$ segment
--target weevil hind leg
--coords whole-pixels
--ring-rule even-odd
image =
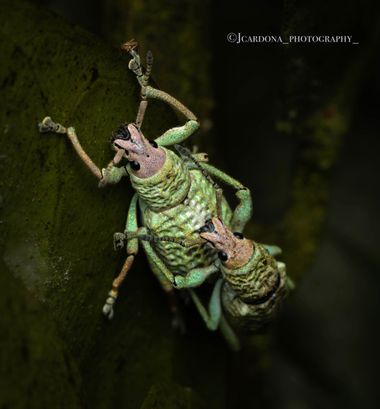
[[[118,295],[118,291],[126,276],[132,266],[134,259],[138,252],[138,238],[134,238],[127,241],[127,257],[119,274],[113,281],[112,288],[109,293],[103,308],[103,314],[111,320],[115,312],[113,308]],[[137,218],[137,212],[138,194],[135,193],[131,201],[128,212],[126,224],[126,231],[131,230],[135,231],[138,227]],[[115,249],[120,248],[126,237],[124,233],[115,233],[114,238],[114,245]]]
[[[151,258],[147,255],[147,259],[151,270],[157,279],[162,289],[167,296],[168,302],[172,317],[172,327],[176,330],[182,335],[186,333],[186,327],[185,322],[178,298],[175,290],[172,285]]]
[[[119,287],[120,287],[132,265],[134,260],[134,255],[129,255],[124,263],[122,268],[120,272],[117,277],[113,281],[112,288],[108,294],[108,296],[102,310],[104,315],[108,318],[112,319],[114,315],[114,305],[118,296]]]
[[[239,339],[234,331],[222,313],[220,320],[220,324],[219,327],[222,334],[229,346],[232,351],[237,352],[241,350],[241,345]]]
[[[231,350],[235,351],[239,351],[241,347],[239,339],[225,318],[222,310],[221,299],[221,292],[223,281],[223,279],[219,279],[215,285],[209,303],[208,310],[206,310],[198,296],[194,290],[189,290],[190,293],[196,307],[209,330],[214,331],[219,328],[222,334]]]
[[[209,302],[208,311],[204,306],[202,302],[194,290],[189,290],[190,294],[197,309],[202,318],[206,325],[209,330],[214,331],[218,328],[220,322],[220,318],[222,314],[221,299],[221,288],[223,283],[223,279],[219,279],[216,283],[213,289],[211,297]]]

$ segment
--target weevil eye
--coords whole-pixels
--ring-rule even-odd
[[[155,148],[157,148],[158,147],[157,143],[153,140],[149,140],[149,143]]]
[[[131,135],[128,129],[127,125],[121,125],[118,129],[113,135],[112,138],[113,140],[117,139],[128,140],[131,138]]]
[[[140,164],[136,161],[131,161],[130,164],[131,168],[136,171],[140,169]]]
[[[199,233],[201,233],[208,232],[209,230],[208,226],[206,225],[208,224],[205,225],[200,228],[199,229]]]
[[[211,220],[209,219],[206,223],[209,229],[209,232],[213,232],[215,231],[215,227]]]
[[[224,251],[220,251],[219,253],[218,251],[218,256],[221,261],[226,261],[228,260],[228,256]]]
[[[238,232],[234,232],[233,234],[235,234],[233,235],[239,239],[243,239],[244,237],[242,233]]]
[[[206,219],[205,225],[200,228],[199,231],[201,233],[205,232],[209,232],[211,233],[215,231],[215,228],[211,220],[212,219],[208,219],[207,221]]]

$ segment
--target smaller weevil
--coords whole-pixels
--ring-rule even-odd
[[[254,331],[272,319],[289,291],[295,286],[286,274],[285,264],[275,260],[274,256],[282,253],[279,247],[260,244],[246,238],[239,232],[232,232],[218,217],[214,217],[205,224],[199,231],[200,237],[217,250],[219,259],[217,263],[222,275],[216,282],[211,295],[208,312],[193,289],[190,291],[192,298],[201,316],[210,330],[215,330],[219,327],[232,349],[236,350],[240,348],[239,340],[230,326],[247,331]]]

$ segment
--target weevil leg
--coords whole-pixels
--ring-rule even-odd
[[[296,287],[296,285],[292,279],[288,276],[286,278],[286,285],[288,290],[293,291]]]
[[[168,130],[158,137],[155,141],[159,146],[169,146],[181,143],[191,136],[199,127],[199,123],[195,120],[189,120],[182,126],[178,127],[174,127]]]
[[[114,311],[113,307],[115,303],[118,296],[119,287],[124,280],[133,263],[134,259],[134,255],[129,255],[126,260],[120,272],[117,277],[113,281],[112,288],[108,294],[108,296],[102,310],[104,315],[111,319],[112,319],[114,315]]]
[[[134,259],[138,252],[138,238],[133,238],[127,240],[127,258],[120,272],[117,277],[113,280],[112,287],[111,291],[109,292],[108,297],[103,307],[103,314],[110,319],[112,318],[114,314],[113,307],[118,295],[119,288],[124,280],[133,263]],[[135,231],[138,229],[137,218],[137,205],[138,195],[139,194],[135,193],[131,201],[128,212],[126,224],[126,230],[130,230]],[[122,234],[124,237],[126,236]],[[115,242],[115,235],[114,240]]]
[[[197,121],[197,118],[192,111],[191,111],[179,101],[175,98],[167,93],[161,90],[152,87],[148,85],[144,90],[145,94],[148,99],[157,99],[162,101],[166,103],[173,108],[185,116],[189,120]]]
[[[174,276],[173,274],[167,267],[159,257],[151,245],[148,241],[143,240],[142,242],[141,242],[147,256],[150,260],[171,284],[175,283],[174,282]]]
[[[67,128],[58,123],[52,121],[51,117],[45,117],[39,125],[38,123],[39,131],[43,133],[48,132],[53,132],[57,133],[66,134],[73,146],[78,155],[90,170],[99,180],[102,178],[102,174],[100,170],[94,163],[84,150],[80,144],[78,139],[74,128],[72,127]]]
[[[156,139],[156,143],[161,146],[167,146],[182,142],[186,139],[200,127],[196,117],[191,111],[175,98],[165,92],[149,86],[148,84],[153,62],[153,55],[149,50],[146,57],[147,68],[144,75],[141,65],[140,57],[136,50],[138,45],[135,40],[131,40],[122,45],[122,49],[130,53],[132,57],[129,63],[129,69],[133,71],[141,87],[141,95],[142,99],[137,116],[136,122],[140,127],[147,107],[147,99],[157,99],[163,101],[182,114],[189,120],[183,127],[172,128]]]
[[[66,134],[78,155],[99,181],[99,187],[103,187],[107,184],[114,184],[119,182],[122,177],[128,175],[124,168],[117,168],[112,160],[107,167],[100,170],[83,149],[79,141],[74,128],[72,127],[67,128],[58,123],[55,123],[50,117],[46,117],[38,124],[39,130],[42,133],[53,132],[61,134]]]
[[[115,166],[114,161],[111,161],[107,166],[106,168],[102,168],[102,177],[100,181],[99,182],[98,186],[102,188],[109,184],[116,184],[124,177],[128,175],[127,171],[126,171],[125,167],[119,167]]]
[[[251,195],[249,189],[233,178],[220,170],[209,164],[205,163],[201,163],[202,168],[206,170],[210,175],[215,177],[223,182],[227,185],[237,190],[236,195],[239,200],[239,202],[235,210],[234,210],[231,222],[231,228],[235,231],[242,232],[247,222],[251,219],[252,215],[252,208],[253,208]]]
[[[172,315],[172,326],[182,334],[184,334],[186,331],[185,323],[178,302],[177,295],[172,285],[166,278],[163,274],[150,258],[147,255],[147,259],[151,270],[157,279],[161,287],[167,296],[169,305],[170,311]]]
[[[222,313],[220,320],[219,328],[221,332],[228,344],[231,349],[236,352],[240,350],[241,348],[240,342],[236,334]]]
[[[137,78],[141,86],[141,100],[137,114],[136,119],[136,125],[141,128],[147,107],[148,103],[145,93],[145,88],[148,84],[153,62],[153,55],[149,50],[146,57],[147,67],[144,75],[142,69],[140,62],[140,58],[136,52],[133,50],[129,53],[134,57],[129,63],[129,68],[133,71]]]
[[[191,270],[184,276],[180,275],[176,275],[174,279],[175,281],[173,285],[178,289],[197,287],[204,283],[205,280],[211,275],[215,273],[219,270],[218,267],[213,264],[205,267],[195,268]]]
[[[146,55],[146,69],[144,74],[141,64],[141,60],[139,54],[137,53],[138,43],[133,39],[121,45],[121,49],[128,52],[132,57],[129,63],[129,69],[133,71],[137,78],[139,83],[142,88],[141,96],[142,100],[141,100],[136,118],[136,125],[141,128],[148,102],[145,95],[144,88],[148,85],[153,63],[153,55],[151,51],[148,51]]]
[[[195,159],[195,160],[199,162],[203,162],[207,163],[209,161],[209,157],[207,153],[201,152],[197,153],[192,153],[192,155]]]
[[[221,306],[221,289],[223,282],[222,278],[216,282],[210,300],[208,310],[206,310],[198,296],[193,289],[189,291],[199,313],[206,324],[207,328],[213,331],[219,328],[230,348],[234,351],[239,351],[241,347],[237,336],[225,318]]]
[[[150,257],[147,254],[147,259],[150,267],[153,273],[157,279],[164,292],[168,294],[173,292],[174,290],[172,284],[168,281],[166,277]]]
[[[218,328],[222,312],[221,305],[221,288],[223,283],[223,279],[221,277],[216,283],[213,289],[208,308],[207,311],[203,304],[194,290],[189,290],[192,299],[199,313],[204,321],[206,325],[209,330],[214,331]]]
[[[279,247],[275,245],[272,245],[262,244],[263,246],[269,253],[271,255],[274,257],[281,254],[282,253],[282,249]]]
[[[143,91],[143,95],[148,99],[157,99],[163,101],[173,108],[183,114],[187,118],[187,122],[182,126],[169,129],[155,140],[158,145],[163,146],[168,146],[181,143],[192,135],[196,131],[199,129],[199,123],[195,115],[179,101],[165,92],[154,88],[150,86],[146,86]]]
[[[282,261],[277,261],[277,265],[278,269],[286,278],[285,277],[286,282],[286,286],[289,291],[293,291],[296,287],[296,285],[292,279],[287,275],[286,274],[286,267],[285,263],[281,262]]]

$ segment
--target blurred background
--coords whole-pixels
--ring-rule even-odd
[[[87,338],[80,332],[89,329],[76,319],[70,323],[76,309],[61,311],[57,307],[65,297],[65,289],[52,301],[46,300],[51,290],[27,286],[29,272],[16,274],[8,246],[11,228],[6,226],[4,234],[4,269],[17,278],[12,288],[26,287],[19,299],[35,296],[36,322],[26,317],[15,338],[4,342],[2,384],[0,391],[0,408],[45,407],[33,391],[39,385],[51,407],[117,408],[280,408],[293,409],[336,408],[377,408],[380,404],[377,375],[378,361],[380,299],[378,295],[380,256],[376,239],[380,224],[376,213],[380,207],[378,178],[380,174],[379,95],[380,15],[374,1],[310,2],[306,5],[296,0],[261,2],[198,0],[176,2],[168,0],[36,0],[28,4],[14,2],[12,20],[19,12],[27,26],[28,13],[47,21],[54,13],[57,24],[64,20],[91,33],[90,40],[113,52],[115,66],[125,62],[117,49],[123,41],[134,37],[141,45],[141,53],[152,50],[154,56],[153,77],[158,86],[176,97],[197,114],[201,122],[201,131],[189,142],[210,153],[211,161],[251,189],[254,202],[254,216],[246,235],[258,241],[281,245],[289,274],[296,283],[296,289],[286,302],[276,322],[256,335],[245,338],[243,352],[231,354],[217,334],[209,334],[192,307],[184,306],[187,333],[183,336],[171,329],[169,310],[158,286],[150,276],[143,255],[137,263],[143,277],[130,274],[118,307],[118,318],[111,324],[106,324],[98,317],[113,271],[96,288],[86,283],[86,294],[97,292],[85,319],[96,320]],[[357,44],[321,44],[229,43],[226,36],[229,32],[253,35],[350,35]],[[43,347],[35,333],[46,333],[46,328],[52,328],[52,337],[60,346],[59,359],[46,360],[42,351],[35,360],[24,357]],[[6,315],[11,301],[4,301],[2,316],[6,336],[24,307],[14,306],[12,315]],[[74,156],[66,144],[61,144],[59,154],[61,159]],[[63,189],[91,182],[83,170],[77,185],[72,181]],[[46,326],[37,317],[47,304],[49,311]],[[13,88],[7,73],[1,87],[12,93]],[[49,382],[49,373],[55,372],[64,360],[64,369]],[[165,112],[168,124],[184,120]],[[5,214],[12,215],[12,200],[9,192],[9,202],[5,204]],[[12,31],[9,27],[5,38],[10,39]],[[114,256],[116,266],[123,258]],[[87,120],[81,113],[76,121]],[[29,109],[33,109],[33,99],[29,99]],[[37,48],[43,45],[31,39]],[[43,109],[51,111],[47,101]],[[108,257],[106,250],[98,257]],[[59,101],[53,108],[59,112]],[[24,337],[19,347],[14,346]]]

